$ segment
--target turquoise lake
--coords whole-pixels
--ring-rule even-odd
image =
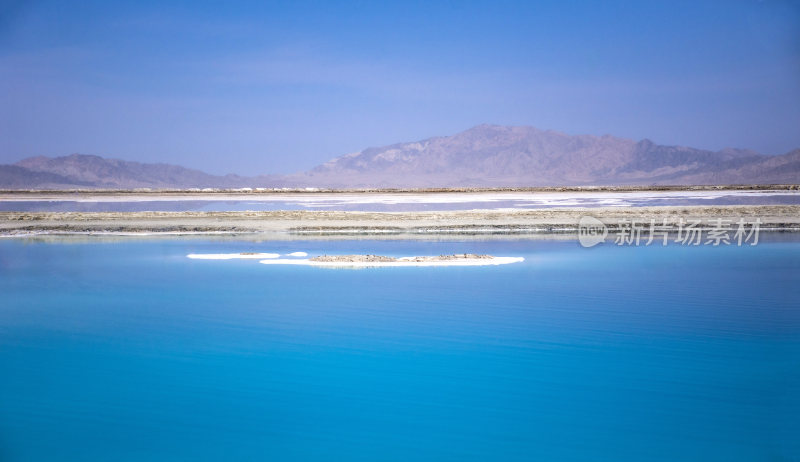
[[[131,238],[117,241],[0,239],[0,461],[191,461],[244,460],[295,461],[797,461],[800,451],[800,237],[763,238],[758,246],[620,247],[607,243],[587,250],[570,240],[416,241],[273,241]],[[367,253],[400,256],[471,252],[526,257],[525,262],[503,266],[345,269],[259,265],[256,260],[204,261],[186,259],[188,253],[252,252]]]

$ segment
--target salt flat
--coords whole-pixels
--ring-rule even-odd
[[[515,191],[454,191],[432,192],[306,192],[302,193],[254,192],[148,192],[10,192],[0,193],[0,210],[13,211],[172,211],[199,211],[337,210],[360,211],[408,211],[490,209],[523,209],[565,207],[624,207],[690,205],[800,205],[800,191],[792,189],[720,189],[621,190]]]
[[[576,231],[581,217],[591,215],[613,227],[621,222],[636,220],[643,224],[653,220],[659,223],[677,224],[680,220],[701,219],[707,226],[708,220],[717,219],[736,221],[740,219],[760,220],[762,230],[800,231],[800,205],[779,205],[773,206],[591,207],[579,207],[525,210],[511,209],[487,210],[409,212],[295,211],[231,212],[134,212],[94,213],[62,212],[58,213],[0,212],[0,236],[23,236],[37,234],[188,234],[243,234],[272,239],[290,239],[335,236],[343,238],[432,238],[445,235],[478,235],[487,237],[518,236],[569,233]]]
[[[743,218],[760,219],[764,230],[800,231],[800,192],[795,185],[766,187],[740,186],[641,188],[567,188],[510,190],[362,191],[314,191],[310,192],[240,191],[201,192],[197,191],[0,191],[0,236],[15,236],[75,234],[100,235],[185,235],[206,234],[253,235],[273,239],[342,237],[347,239],[364,237],[390,239],[401,237],[430,238],[449,235],[498,237],[507,235],[526,236],[575,232],[581,217],[591,215],[612,226],[624,220],[646,222],[653,220],[673,224],[689,218],[735,220]]]

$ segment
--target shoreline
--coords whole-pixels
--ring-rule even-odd
[[[692,200],[701,202],[687,205],[703,205],[702,201],[723,199],[739,201],[741,205],[791,205],[791,202],[776,202],[776,198],[800,198],[800,188],[790,184],[765,187],[714,187],[648,189],[642,188],[545,188],[471,189],[462,191],[453,189],[429,190],[353,190],[277,191],[273,190],[245,192],[236,190],[198,191],[81,191],[0,191],[0,202],[24,204],[29,203],[72,204],[75,209],[52,210],[57,212],[82,211],[77,204],[112,207],[116,204],[151,204],[152,208],[138,211],[203,211],[190,209],[182,210],[159,209],[159,204],[237,202],[268,208],[256,208],[251,210],[342,210],[341,207],[356,206],[384,207],[389,206],[413,207],[420,204],[444,206],[444,210],[468,210],[464,208],[448,208],[460,204],[474,204],[473,208],[499,209],[510,206],[502,204],[519,202],[527,205],[514,208],[527,209],[565,207],[596,207],[601,206],[640,207],[638,201],[659,200],[671,201]],[[402,208],[393,211],[423,211],[430,208],[414,209]],[[750,201],[760,199],[773,201],[759,204]],[[26,211],[25,207],[15,210]],[[114,210],[95,210],[108,212]]]
[[[517,187],[452,187],[430,188],[303,188],[267,188],[263,187],[247,188],[147,188],[122,189],[108,188],[42,189],[0,189],[0,200],[13,200],[6,196],[35,196],[40,195],[73,197],[83,195],[112,196],[124,196],[151,195],[156,196],[167,195],[175,197],[189,197],[208,194],[217,196],[236,195],[251,197],[268,194],[299,194],[306,195],[329,194],[396,194],[419,193],[431,194],[446,193],[537,192],[630,192],[697,191],[762,191],[766,190],[787,191],[800,191],[800,184],[732,184],[730,185],[624,185],[613,186],[609,185]]]
[[[498,209],[414,212],[291,211],[237,212],[0,212],[0,237],[26,237],[48,235],[124,236],[243,235],[268,239],[351,238],[412,238],[474,236],[482,237],[564,235],[577,232],[580,218],[586,216],[595,217],[608,226],[609,233],[619,228],[620,223],[635,221],[647,225],[652,219],[659,223],[677,224],[680,220],[697,219],[706,220],[698,227],[711,228],[710,220],[761,220],[761,230],[767,232],[800,232],[800,205],[738,206],[661,206],[626,208],[613,207],[526,209]]]

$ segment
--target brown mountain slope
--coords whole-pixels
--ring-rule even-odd
[[[757,167],[762,162],[784,162],[746,150],[728,149],[716,152],[685,147],[657,145],[649,140],[635,141],[611,136],[571,135],[528,127],[481,125],[455,135],[369,149],[337,158],[306,173],[291,176],[290,183],[337,187],[470,186],[542,186],[607,184],[702,184],[728,178],[750,183],[767,183],[779,178],[800,181],[800,170],[784,171],[777,176],[767,167]]]
[[[150,164],[103,158],[98,156],[90,155],[73,154],[68,156],[52,158],[44,157],[36,157],[25,159],[14,165],[32,172],[53,174],[66,179],[75,186],[86,186],[102,188],[140,188],[144,187],[159,188],[224,187],[238,187],[252,180],[234,175],[216,176],[199,171],[169,164]]]

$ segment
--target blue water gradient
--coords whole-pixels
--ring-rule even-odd
[[[69,241],[54,243],[8,239],[0,242],[0,461],[269,460],[281,461],[534,460],[583,461],[795,461],[800,451],[800,240],[794,238],[750,247],[617,247],[607,244],[585,250],[572,241],[308,241],[254,242],[187,239],[134,239],[117,242]],[[260,251],[285,253],[302,250],[311,253],[373,253],[399,256],[467,252],[526,257],[525,263],[494,267],[373,268],[356,270],[260,265],[254,260],[204,261],[186,259],[188,253]]]

